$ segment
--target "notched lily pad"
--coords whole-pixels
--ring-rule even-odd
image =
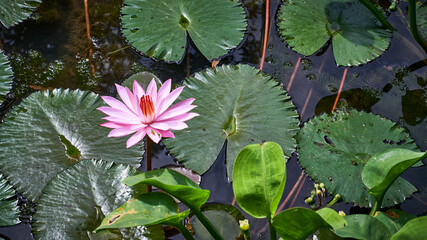
[[[0,21],[4,26],[9,27],[14,25],[29,17],[35,9],[43,0],[5,0],[0,2]]]
[[[16,108],[10,111],[4,123],[0,124],[0,148],[5,150],[0,152],[0,168],[14,187],[26,197],[33,201],[37,199],[48,182],[60,171],[84,159],[101,158],[128,165],[138,167],[143,152],[141,147],[125,148],[125,138],[107,138],[109,129],[98,126],[102,123],[103,114],[95,109],[105,104],[98,95],[85,91],[76,90],[76,91],[56,89],[56,90],[34,93],[28,97]]]
[[[364,207],[371,207],[375,200],[373,196],[369,194],[368,189],[362,182],[361,174],[363,167],[373,154],[391,148],[403,148],[413,150],[417,150],[416,144],[404,130],[389,120],[376,115],[362,112],[353,111],[346,112],[342,111],[335,112],[330,115],[323,114],[310,120],[297,134],[299,161],[310,177],[317,182],[324,182],[327,189],[331,194],[339,193],[346,202],[353,202],[357,205]],[[417,188],[399,176],[386,193],[382,206],[391,206],[401,202],[415,192]]]
[[[93,232],[101,222],[104,216],[108,214],[123,204],[134,195],[142,193],[144,188],[132,188],[125,185],[121,182],[125,177],[134,175],[140,172],[136,169],[128,166],[102,160],[82,160],[82,161],[59,173],[45,188],[38,202],[37,210],[34,216],[34,222],[33,226],[36,239],[89,239],[87,231]],[[141,239],[135,236],[141,237],[144,232],[144,228],[132,228],[130,229],[122,229],[114,235],[132,236],[124,239]],[[111,231],[108,235],[113,235]]]
[[[228,178],[232,180],[232,171],[234,162],[240,150],[247,145],[268,141],[274,141],[282,147],[285,155],[289,157],[296,147],[294,137],[298,127],[299,119],[294,107],[286,93],[272,78],[247,65],[225,65],[197,73],[194,77],[185,80],[184,84],[185,88],[178,99],[195,98],[196,112],[201,115],[188,121],[188,128],[174,133],[176,137],[163,140],[172,155],[187,167],[201,174],[207,171],[216,159],[226,139],[227,143],[226,157]]]
[[[123,33],[132,45],[147,56],[162,60],[178,62],[183,57],[186,45],[186,33],[188,33],[192,40],[200,51],[206,58],[211,59],[219,57],[225,54],[231,49],[236,47],[242,40],[246,28],[245,13],[243,9],[237,1],[223,0],[196,0],[192,1],[182,0],[166,1],[168,0],[153,0],[149,1],[139,0],[125,0],[122,10],[122,17]]]
[[[333,52],[337,64],[347,66],[355,66],[366,63],[380,56],[387,48],[389,44],[392,31],[382,28],[375,16],[364,6],[358,0],[308,0],[304,1],[296,0],[288,0],[281,8],[279,15],[279,27],[281,35],[291,48],[299,53],[306,55],[311,55],[319,49],[332,37]]]
[[[3,176],[0,172],[0,226],[6,226],[13,225],[19,223],[19,209],[17,205],[18,202],[16,198],[14,189],[12,187]]]
[[[0,95],[6,95],[9,91],[11,87],[13,73],[9,63],[9,61],[7,57],[1,49],[0,51]],[[3,102],[0,96],[0,104]]]

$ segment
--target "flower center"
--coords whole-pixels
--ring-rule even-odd
[[[155,111],[153,102],[152,101],[151,96],[147,95],[145,95],[140,98],[140,107],[142,111],[143,115],[146,119],[146,123],[149,123],[154,120],[155,115]]]

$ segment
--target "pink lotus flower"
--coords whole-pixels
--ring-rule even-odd
[[[102,99],[111,107],[101,107],[97,109],[109,116],[102,118],[108,121],[100,126],[114,129],[108,135],[108,137],[120,137],[134,133],[136,133],[127,140],[126,147],[128,148],[136,144],[140,141],[147,135],[157,144],[163,136],[173,138],[176,136],[169,130],[180,130],[188,127],[185,121],[189,120],[198,115],[197,113],[190,113],[188,112],[197,106],[191,104],[196,99],[192,98],[186,99],[170,107],[180,94],[184,87],[180,87],[170,92],[171,88],[171,79],[167,80],[160,88],[158,92],[156,83],[153,78],[146,90],[146,92],[135,80],[133,84],[133,94],[128,88],[116,84],[117,91],[123,102],[109,96],[102,96]]]

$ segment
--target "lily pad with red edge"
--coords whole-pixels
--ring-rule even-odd
[[[278,17],[280,33],[284,39],[294,51],[307,56],[312,54],[319,50],[331,37],[333,52],[337,65],[348,66],[357,66],[368,62],[378,57],[386,50],[389,45],[391,35],[391,31],[384,28],[378,22],[377,18],[364,6],[357,0],[308,0],[304,1],[296,0],[290,0],[285,2],[282,6]]]
[[[100,158],[131,166],[138,167],[143,153],[142,145],[126,149],[125,138],[107,138],[109,129],[99,126],[104,120],[105,114],[95,109],[104,105],[103,100],[96,94],[87,91],[55,89],[51,91],[33,93],[8,113],[8,115],[0,125],[0,148],[5,150],[0,152],[0,169],[13,186],[28,199],[33,201],[37,200],[46,184],[59,172],[75,164],[83,159]]]
[[[9,91],[10,90],[12,81],[13,73],[9,63],[9,61],[7,57],[4,53],[4,52],[0,50],[0,95],[1,95],[5,96]],[[0,99],[0,105],[2,102],[0,97]]]
[[[193,111],[201,115],[186,122],[189,128],[179,131],[174,131],[176,138],[168,138],[163,140],[171,155],[177,158],[180,163],[201,174],[207,171],[215,161],[226,140],[227,142],[226,159],[228,178],[232,179],[233,164],[241,149],[250,144],[271,141],[278,143],[283,149],[285,156],[289,157],[296,147],[294,137],[298,129],[299,120],[294,106],[281,86],[269,76],[250,66],[238,64],[240,65],[225,65],[197,73],[192,77],[184,81],[184,89],[178,100],[189,98],[196,98],[194,104],[198,106]]]
[[[297,135],[298,151],[300,164],[314,181],[325,183],[326,189],[332,194],[340,194],[345,202],[353,202],[360,207],[372,207],[375,201],[374,197],[368,193],[368,188],[363,184],[361,175],[363,167],[372,155],[384,150],[392,148],[403,148],[417,151],[417,146],[406,131],[389,120],[376,115],[364,112],[353,111],[337,111],[329,115],[325,114],[316,117],[307,122]],[[418,189],[401,177],[398,177],[390,187],[385,195],[382,206],[392,206],[403,201]]]
[[[102,160],[84,160],[61,172],[47,185],[39,199],[34,217],[33,232],[37,239],[89,239],[87,231],[91,232],[95,230],[101,222],[104,216],[108,214],[123,204],[134,195],[137,195],[145,191],[145,187],[143,186],[137,188],[125,186],[121,181],[128,176],[132,176],[140,172],[137,169],[124,165]],[[137,228],[120,229],[120,232],[115,234],[121,234],[124,239],[140,239],[147,233],[143,227]]]
[[[230,50],[234,48],[242,41],[246,27],[245,11],[237,1],[225,0],[176,0],[172,1],[166,0],[125,0],[122,10],[122,18],[123,34],[134,47],[145,55],[161,60],[178,62],[183,58],[187,42],[187,33],[203,55],[210,60],[224,55]]]
[[[16,198],[15,192],[11,185],[9,183],[3,176],[4,175],[0,174],[0,226],[7,226],[16,224],[20,222],[19,219],[19,213],[18,202]]]
[[[29,17],[31,14],[42,1],[43,0],[15,0],[11,1],[7,0],[2,0],[4,1],[0,1],[0,21],[5,27],[10,27],[16,24]]]

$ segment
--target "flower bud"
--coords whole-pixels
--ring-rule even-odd
[[[244,219],[246,220],[239,220],[239,226],[242,231],[245,231],[249,229],[249,224],[248,219]]]
[[[339,211],[338,214],[343,217],[347,215],[343,212],[345,211]]]
[[[311,197],[309,197],[305,199],[305,202],[308,204],[312,204],[314,201],[315,200]]]

